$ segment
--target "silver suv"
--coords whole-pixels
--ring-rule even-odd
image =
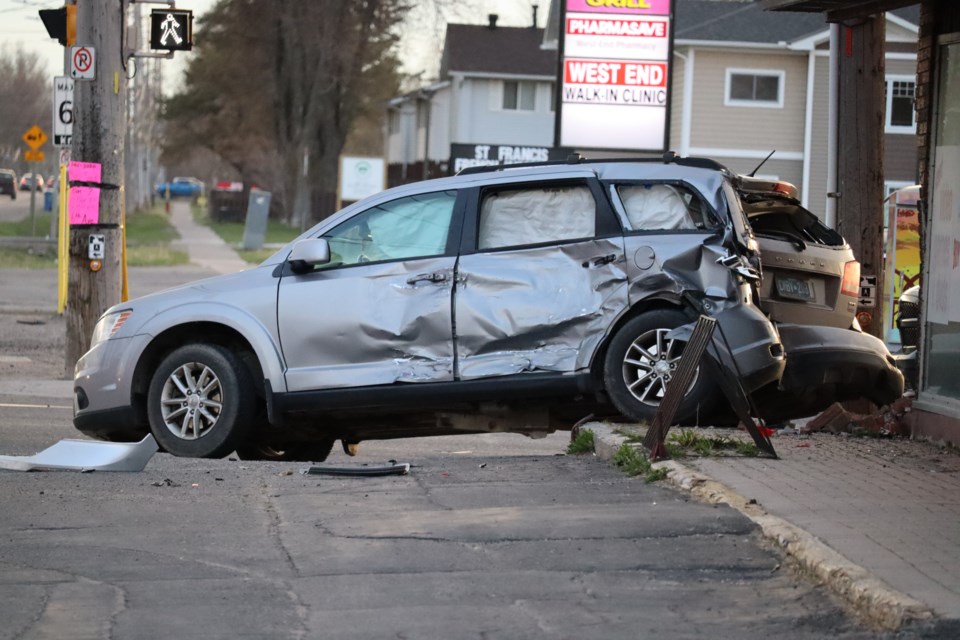
[[[312,228],[256,268],[187,285],[117,305],[106,312],[95,327],[90,350],[76,364],[74,425],[83,433],[104,439],[139,439],[150,431],[164,450],[180,456],[221,457],[235,450],[244,458],[323,460],[337,438],[351,454],[360,440],[504,430],[533,434],[570,426],[589,413],[652,419],[684,345],[671,331],[705,314],[716,318],[746,393],[780,379],[786,361],[776,328],[754,303],[752,289],[758,277],[749,260],[756,247],[729,173],[711,160],[673,158],[662,161],[599,161],[478,170],[392,189],[350,206]],[[720,394],[704,369],[691,384],[677,417],[684,422],[708,415]]]

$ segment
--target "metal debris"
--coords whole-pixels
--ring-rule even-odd
[[[370,467],[337,467],[313,466],[303,470],[302,473],[306,475],[328,475],[347,476],[370,477],[393,475],[408,475],[411,464],[407,463],[400,463],[390,465]]]

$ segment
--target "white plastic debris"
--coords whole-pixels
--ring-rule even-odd
[[[64,470],[79,471],[107,471],[140,472],[159,449],[152,435],[147,435],[141,442],[127,443],[105,442],[90,440],[65,439],[32,456],[12,456],[0,455],[0,469],[20,471]]]

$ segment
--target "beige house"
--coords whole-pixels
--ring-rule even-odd
[[[827,210],[827,162],[830,139],[828,132],[828,99],[830,87],[829,27],[821,15],[773,14],[743,2],[708,0],[677,0],[676,12],[670,145],[680,154],[713,157],[740,173],[752,171],[772,150],[777,153],[760,168],[757,175],[774,176],[798,185],[804,205],[822,217]],[[876,105],[885,118],[885,181],[889,190],[917,182],[916,128],[913,104],[915,91],[919,10],[915,8],[886,13],[887,38],[886,49],[887,105]]]

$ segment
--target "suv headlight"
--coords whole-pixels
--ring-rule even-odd
[[[120,329],[132,314],[132,310],[126,310],[108,314],[102,317],[96,325],[91,338],[91,348],[104,341],[114,336]]]

